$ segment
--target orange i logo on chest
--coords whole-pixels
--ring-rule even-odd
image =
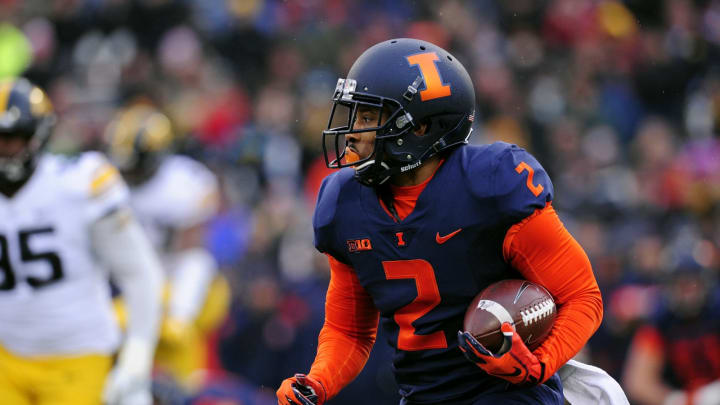
[[[397,244],[399,246],[406,246],[406,244],[403,238],[403,232],[396,232]]]

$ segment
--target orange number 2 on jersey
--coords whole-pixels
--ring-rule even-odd
[[[432,265],[427,261],[420,259],[412,259],[414,260],[384,261],[383,266],[387,279],[414,279],[418,293],[416,298],[410,303],[395,312],[394,319],[399,327],[399,332],[397,345],[399,350],[412,351],[444,348],[448,347],[443,331],[436,331],[427,335],[421,335],[415,334],[415,329],[412,323],[419,318],[426,314],[440,303],[441,299],[439,292]]]
[[[526,170],[528,171],[528,176],[526,184],[528,188],[536,197],[540,195],[544,188],[542,184],[534,185],[533,182],[534,173],[534,169],[527,164],[525,161],[519,163],[515,169],[515,171],[519,174]]]
[[[419,92],[422,101],[426,101],[451,95],[451,90],[449,85],[443,84],[435,62],[439,60],[438,55],[434,52],[428,52],[412,55],[407,57],[408,62],[412,66],[417,64],[419,68],[424,80],[426,88]]]

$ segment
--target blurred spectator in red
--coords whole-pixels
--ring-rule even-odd
[[[628,395],[640,405],[680,405],[689,404],[704,405],[717,404],[720,397],[720,317],[717,313],[717,307],[720,303],[715,281],[716,277],[713,260],[713,248],[706,240],[696,244],[694,255],[685,253],[670,270],[664,285],[665,292],[658,311],[650,323],[640,328],[635,335],[629,353],[624,372],[624,382]]]

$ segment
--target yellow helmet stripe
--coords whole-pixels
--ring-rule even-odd
[[[0,83],[0,113],[6,111],[10,93],[14,85],[15,81],[6,81]]]
[[[34,115],[46,115],[51,113],[53,109],[52,105],[49,99],[43,91],[39,87],[34,87],[31,91],[29,97],[30,104],[31,110]]]

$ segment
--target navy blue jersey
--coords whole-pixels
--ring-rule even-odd
[[[504,279],[521,277],[503,259],[502,244],[508,228],[552,201],[553,188],[543,167],[526,151],[514,145],[499,142],[490,145],[461,147],[450,154],[419,196],[414,209],[403,221],[395,222],[384,210],[374,189],[363,186],[353,179],[353,169],[343,169],[327,177],[321,188],[314,217],[315,243],[318,249],[353,267],[363,288],[368,292],[381,315],[381,325],[391,345],[396,349],[393,361],[395,375],[402,395],[411,403],[449,403],[471,402],[481,394],[506,390],[509,384],[504,380],[489,376],[476,366],[466,360],[457,345],[457,331],[461,329],[465,311],[474,296],[491,283]]]

